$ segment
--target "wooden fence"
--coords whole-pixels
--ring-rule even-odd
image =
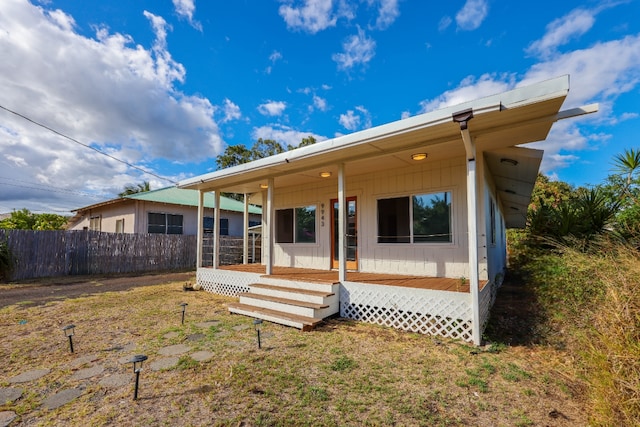
[[[15,262],[11,280],[18,280],[69,275],[131,273],[194,269],[196,265],[196,236],[151,234],[124,234],[108,233],[84,230],[74,231],[41,231],[0,229],[0,241],[7,241]],[[238,247],[235,241],[239,240],[242,248],[242,239],[223,236],[221,240],[221,255],[226,247]],[[239,255],[225,257],[225,263],[238,263],[243,261],[241,251]]]

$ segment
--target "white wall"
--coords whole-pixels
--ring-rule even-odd
[[[366,272],[419,275],[456,278],[469,276],[468,268],[466,190],[466,166],[464,158],[451,160],[431,161],[397,171],[374,172],[358,176],[350,176],[348,164],[345,169],[347,177],[346,182],[347,196],[358,196],[358,239],[359,271]],[[377,199],[450,190],[452,197],[452,220],[453,242],[440,244],[377,244]],[[317,244],[275,244],[274,265],[285,266],[325,269],[330,269],[330,228],[331,213],[330,200],[337,197],[337,180],[333,178],[313,186],[275,189],[275,209],[317,205]]]
[[[101,232],[116,232],[116,220],[124,219],[124,233],[148,233],[148,212],[183,215],[183,235],[197,235],[197,207],[150,202],[139,200],[135,201],[131,200],[104,206],[85,212],[81,219],[69,229],[74,230],[81,230],[89,227],[90,217],[101,215]],[[243,236],[243,212],[221,211],[221,218],[229,218],[229,236]],[[250,220],[260,221],[260,215],[250,214]],[[205,209],[205,216],[213,216],[213,209]]]

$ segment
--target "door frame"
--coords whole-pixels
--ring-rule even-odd
[[[335,234],[337,225],[335,221],[335,204],[339,200],[335,198],[330,200],[330,267],[333,269],[339,269],[339,260],[334,259],[334,257],[336,246]],[[346,265],[347,270],[354,271],[358,271],[358,239],[357,235],[358,227],[358,207],[357,196],[350,196],[345,198],[347,210],[350,201],[355,201],[355,229],[356,233],[354,237],[356,238],[355,251],[355,260],[351,261],[347,260]]]

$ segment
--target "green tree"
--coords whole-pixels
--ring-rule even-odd
[[[35,214],[26,209],[20,209],[22,210],[12,212],[10,217],[6,218],[0,222],[0,228],[7,229],[36,230],[57,230],[64,229],[69,218],[61,215],[48,213]]]
[[[262,138],[259,138],[254,144],[251,150],[252,154],[252,159],[250,160],[255,160],[279,154],[285,151],[281,144],[274,140],[268,139],[263,140]]]
[[[235,166],[252,161],[254,159],[252,150],[247,149],[245,145],[241,144],[227,146],[225,150],[222,154],[218,155],[216,159],[216,164],[219,169],[223,169]]]
[[[28,209],[24,208],[23,209],[16,211],[11,212],[10,217],[3,219],[0,223],[0,228],[7,229],[12,229],[33,230],[36,220],[35,216]]]
[[[150,185],[149,181],[143,181],[143,182],[136,185],[129,185],[125,186],[124,191],[123,191],[117,195],[120,197],[126,197],[124,196],[150,191]]]

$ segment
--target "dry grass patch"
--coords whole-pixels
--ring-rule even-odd
[[[572,374],[560,351],[542,348],[472,347],[460,342],[434,338],[341,319],[331,320],[309,333],[269,323],[262,324],[262,350],[258,350],[251,318],[228,314],[224,305],[233,299],[202,292],[183,292],[182,282],[54,302],[38,307],[11,306],[0,310],[4,338],[0,344],[0,386],[7,387],[11,377],[31,369],[48,368],[52,373],[34,382],[15,386],[25,389],[23,396],[12,404],[3,404],[0,409],[18,412],[17,425],[76,425],[80,426],[133,425],[193,425],[250,426],[284,425],[337,426],[343,425],[464,426],[584,425],[583,406],[573,388]],[[158,352],[164,347],[183,343],[191,348],[173,367],[158,371],[149,369],[152,363],[164,357]],[[65,388],[82,388],[82,397],[55,410],[40,409],[43,399]],[[133,402],[133,376],[131,364],[121,362],[138,353],[150,356],[141,373],[139,399]],[[103,378],[119,374],[131,374],[131,384],[111,389],[99,384]],[[101,374],[85,380],[72,380],[74,371],[96,365],[105,367]],[[61,328],[68,323],[76,324],[75,354],[71,354]],[[190,357],[197,351],[210,351],[214,357],[201,363]],[[181,302],[188,302],[185,324],[181,326]],[[91,355],[94,359],[79,365],[73,361]],[[196,324],[216,320],[215,324],[204,329]]]

